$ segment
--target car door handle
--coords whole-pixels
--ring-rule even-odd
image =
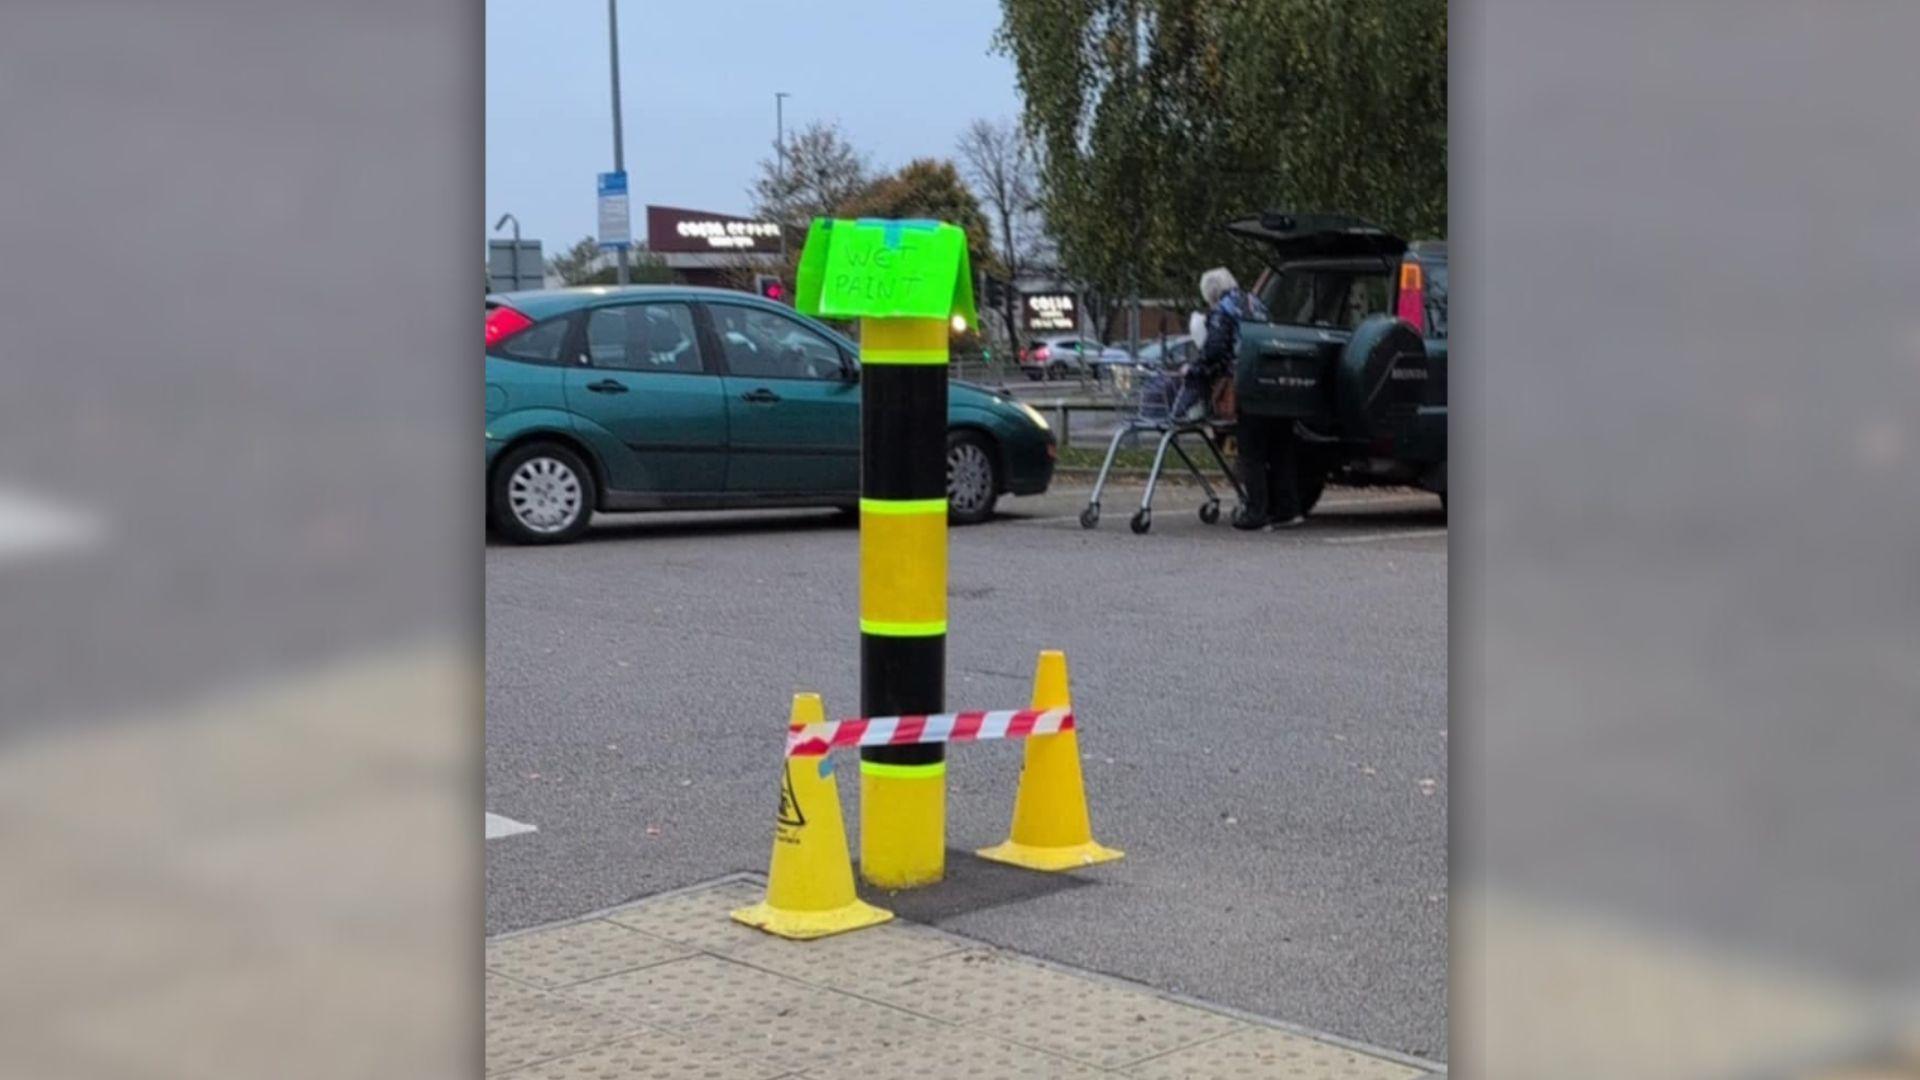
[[[588,384],[586,389],[598,393],[616,394],[628,392],[628,387],[624,384],[612,379],[603,379],[596,382]]]
[[[741,400],[751,403],[775,403],[782,400],[781,396],[765,387],[741,394]]]

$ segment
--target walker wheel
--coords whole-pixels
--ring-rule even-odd
[[[1205,503],[1199,510],[1198,514],[1200,519],[1204,524],[1211,525],[1218,522],[1220,515],[1220,507],[1218,501]]]
[[[1079,516],[1079,521],[1082,528],[1091,530],[1096,527],[1100,516],[1100,509],[1097,503],[1090,504],[1082,510]]]
[[[1130,520],[1130,529],[1135,535],[1147,533],[1151,527],[1151,511],[1147,509],[1141,509]]]

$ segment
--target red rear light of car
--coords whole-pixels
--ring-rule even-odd
[[[1402,263],[1400,269],[1396,317],[1410,324],[1415,330],[1425,334],[1425,296],[1424,274],[1418,262],[1409,260]]]
[[[1038,363],[1045,363],[1049,359],[1050,351],[1048,347],[1043,346],[1033,350],[1032,355],[1033,362]]]
[[[514,309],[503,305],[494,308],[487,312],[485,323],[485,345],[489,348],[534,324],[532,319]]]

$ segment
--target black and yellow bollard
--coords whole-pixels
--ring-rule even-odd
[[[884,716],[937,713],[944,710],[947,570],[947,513],[945,454],[947,399],[948,320],[944,318],[867,318],[862,320],[862,493],[860,512],[861,716]],[[869,883],[894,889],[930,884],[944,876],[945,746],[932,743],[864,749],[861,761],[861,874]]]
[[[861,319],[862,400],[860,546],[861,709],[864,716],[928,714],[944,711],[947,555],[946,449],[949,327],[976,323],[965,232],[952,225],[932,221],[814,220],[797,272],[795,308],[808,315]],[[869,883],[894,889],[930,884],[943,877],[945,848],[945,746],[935,743],[862,750],[860,872]]]

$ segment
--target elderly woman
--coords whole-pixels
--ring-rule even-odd
[[[1243,530],[1289,527],[1301,523],[1296,488],[1292,421],[1241,415],[1237,426],[1238,460],[1247,500],[1233,514],[1232,525]],[[1238,349],[1241,321],[1267,321],[1268,313],[1258,298],[1240,289],[1230,270],[1216,267],[1201,276],[1200,289],[1209,309],[1198,360],[1188,369],[1174,415],[1191,423],[1205,417],[1213,380],[1232,373]]]
[[[1223,266],[1206,271],[1200,278],[1200,291],[1208,310],[1203,333],[1195,337],[1199,350],[1197,360],[1186,367],[1180,396],[1175,407],[1175,416],[1186,422],[1197,422],[1206,418],[1211,386],[1216,379],[1231,374],[1239,337],[1239,324],[1244,319],[1267,321],[1267,311],[1258,299],[1240,289],[1232,273]]]

